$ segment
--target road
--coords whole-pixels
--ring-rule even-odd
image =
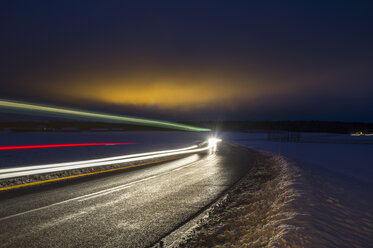
[[[253,155],[249,150],[238,146],[222,142],[215,154],[205,155],[192,154],[180,159],[159,164],[120,172],[64,181],[57,183],[7,192],[0,194],[0,247],[146,247],[151,245],[202,210],[244,175],[252,167]]]

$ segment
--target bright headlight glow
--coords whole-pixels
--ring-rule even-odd
[[[217,150],[217,143],[221,142],[222,140],[218,138],[214,137],[210,138],[208,140],[208,147],[210,147],[210,154],[212,154],[216,152]]]
[[[218,143],[222,141],[221,139],[217,138],[209,138],[208,141],[209,146],[212,147],[216,146],[217,144]]]

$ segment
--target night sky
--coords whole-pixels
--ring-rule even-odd
[[[219,120],[236,119],[259,120],[311,119],[373,122],[373,1],[166,1],[34,1],[1,0],[0,5],[0,98],[20,100],[148,117],[154,117],[175,120],[195,120],[204,119]]]

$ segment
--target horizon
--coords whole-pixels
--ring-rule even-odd
[[[6,35],[0,40],[0,97],[11,99],[143,117],[170,120],[220,120],[237,119],[266,120],[287,119],[354,121],[372,122],[373,95],[373,51],[372,47],[373,35],[369,30],[373,23],[373,2],[356,3],[352,2],[315,1],[311,3],[297,2],[230,2],[168,1],[157,3],[151,1],[139,2],[120,2],[116,1],[92,2],[89,6],[81,2],[33,2],[18,0],[3,2],[0,11],[1,25]]]

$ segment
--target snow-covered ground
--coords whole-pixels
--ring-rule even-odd
[[[267,133],[226,133],[221,135],[226,139],[253,148],[272,152],[273,156],[283,155],[286,163],[281,163],[283,168],[288,170],[286,174],[297,175],[297,183],[284,177],[280,180],[279,185],[290,185],[293,189],[293,200],[291,206],[293,216],[281,224],[289,227],[285,233],[273,233],[281,236],[283,243],[280,247],[287,247],[290,243],[290,247],[373,247],[373,140],[371,136],[355,136],[336,134],[303,133],[294,142],[278,141],[273,141]],[[279,197],[273,196],[273,200],[264,196],[263,201],[274,202]],[[288,213],[289,207],[283,210]]]
[[[32,165],[37,165],[60,162],[65,162],[98,158],[121,155],[169,149],[181,148],[207,139],[209,133],[165,131],[163,132],[152,132],[147,132],[37,132],[15,133],[0,132],[0,146],[40,145],[49,144],[91,143],[112,142],[132,142],[137,144],[124,145],[102,146],[63,147],[57,148],[30,149],[20,150],[0,150],[0,167],[8,167]]]
[[[242,179],[222,197],[208,209],[199,215],[198,217],[164,240],[167,247],[248,247],[304,247],[306,241],[298,239],[300,237],[294,237],[294,233],[299,236],[297,232],[299,228],[297,224],[291,223],[298,215],[302,215],[302,211],[297,209],[294,203],[299,201],[301,197],[299,190],[295,188],[302,181],[301,176],[296,168],[283,157],[263,152],[250,151],[253,161],[253,167],[247,175]],[[290,233],[292,237],[287,236]]]
[[[221,133],[223,139],[264,151],[251,154],[256,158],[252,170],[216,204],[203,213],[194,221],[194,225],[188,229],[181,230],[186,234],[172,243],[182,247],[290,247],[333,247],[337,248],[350,247],[373,247],[373,191],[372,178],[367,174],[359,173],[355,170],[363,169],[365,173],[371,173],[372,150],[371,138],[365,137],[351,137],[347,135],[323,134],[302,134],[294,140],[298,142],[277,142],[268,140],[268,135],[263,133]],[[272,139],[280,134],[271,135]]]
[[[298,142],[270,141],[267,133],[245,133],[234,132],[230,133],[221,133],[223,139],[258,149],[272,152],[283,155],[296,161],[303,166],[315,170],[327,170],[330,172],[337,173],[344,176],[351,177],[359,181],[373,184],[373,136],[353,136],[345,134],[311,133],[301,133],[300,138]]]

